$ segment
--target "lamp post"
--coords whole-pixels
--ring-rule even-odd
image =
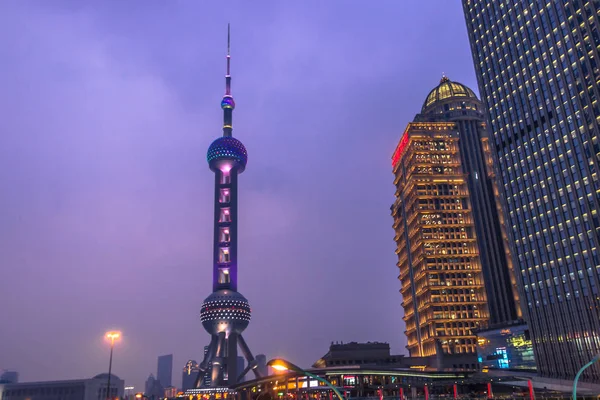
[[[577,384],[580,376],[583,372],[586,369],[592,365],[596,362],[600,360],[600,354],[598,354],[589,362],[582,367],[578,372],[575,377],[573,384],[573,400],[577,400],[577,393],[576,395],[577,389]]]
[[[326,380],[305,370],[304,370],[288,361],[279,358],[277,359],[273,359],[268,362],[267,365],[272,367],[273,369],[281,371],[291,371],[299,373],[319,381],[323,383],[332,389],[336,394],[340,400],[345,400],[343,396],[336,387]],[[308,383],[307,387],[311,386]]]
[[[120,338],[121,334],[120,332],[116,331],[110,331],[105,334],[106,340],[107,338],[110,342],[110,349],[109,368],[108,375],[107,390],[107,394],[106,398],[111,399],[110,391],[110,387],[112,368],[112,363],[114,344],[116,340]]]

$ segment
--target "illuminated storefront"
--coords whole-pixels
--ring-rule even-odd
[[[478,350],[479,360],[482,367],[492,369],[522,369],[535,370],[536,366],[534,357],[532,341],[530,337],[529,331],[526,325],[516,325],[499,329],[494,329],[478,332]]]

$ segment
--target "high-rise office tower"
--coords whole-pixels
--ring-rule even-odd
[[[600,1],[538,1],[462,0],[482,100],[488,111],[492,138],[490,145],[499,162],[501,189],[506,199],[507,221],[519,271],[517,276],[524,293],[524,312],[530,326],[539,371],[544,375],[560,378],[572,378],[579,368],[600,352],[600,217],[598,213],[600,209],[600,68]],[[584,372],[583,379],[600,381],[600,365],[596,363]]]
[[[199,370],[199,364],[194,360],[189,360],[184,367],[182,373],[182,383],[181,390],[184,391],[191,389],[195,387],[195,383]]]
[[[173,354],[158,356],[157,371],[157,379],[160,383],[163,388],[171,387],[172,378]]]
[[[502,208],[497,199],[497,188],[482,105],[470,88],[444,77],[427,97],[421,111],[409,125],[400,140],[392,159],[396,188],[396,201],[392,207],[404,308],[409,351],[411,356],[429,356],[437,354],[476,354],[477,340],[474,331],[493,325],[515,324],[521,315],[511,258],[504,231]]]

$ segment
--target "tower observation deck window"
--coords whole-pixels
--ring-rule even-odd
[[[220,212],[219,222],[231,222],[230,208],[222,208]]]
[[[220,228],[220,242],[222,243],[226,243],[230,242],[230,232],[229,228]]]
[[[228,189],[221,189],[220,192],[219,202],[222,203],[229,203],[230,201],[230,190]]]
[[[229,263],[230,261],[230,253],[228,248],[220,248],[219,255],[219,263]]]
[[[231,283],[230,282],[230,276],[229,269],[227,268],[223,268],[219,269],[219,276],[218,280],[219,284]]]
[[[220,180],[220,184],[230,184],[231,182],[231,176],[229,172],[230,171],[224,172],[224,170],[221,174]]]

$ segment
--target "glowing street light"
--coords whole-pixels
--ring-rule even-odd
[[[578,372],[575,377],[573,384],[573,391],[572,389],[573,395],[573,399],[576,400],[577,398],[577,393],[576,395],[577,389],[577,384],[580,376],[583,372],[586,369],[592,365],[596,362],[600,360],[600,354],[598,354],[589,362],[582,367]]]
[[[319,381],[323,383],[332,389],[336,394],[340,400],[345,400],[343,396],[335,386],[331,384],[328,380],[324,379],[305,370],[304,370],[288,361],[280,358],[276,358],[278,359],[273,359],[268,362],[267,365],[278,371],[291,371],[299,373]],[[306,387],[311,387],[308,383]]]
[[[110,331],[105,334],[105,338],[109,340],[110,342],[110,349],[109,368],[108,375],[107,390],[107,394],[106,398],[111,399],[110,391],[110,387],[112,367],[112,363],[114,344],[116,340],[120,339],[121,335],[121,332],[117,331]]]

